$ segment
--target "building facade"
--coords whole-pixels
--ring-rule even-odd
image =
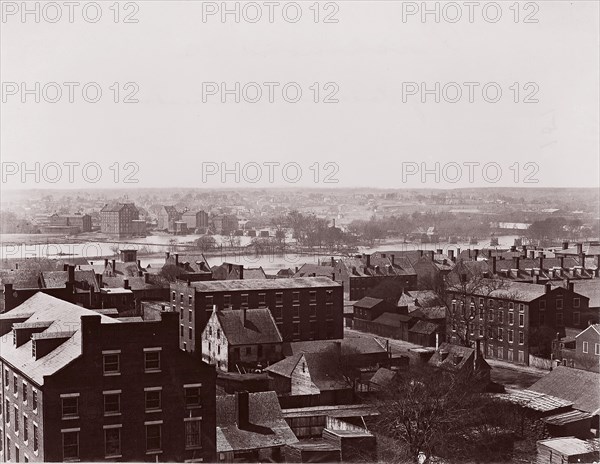
[[[42,461],[83,461],[94,462],[112,460],[147,462],[196,460],[215,461],[215,370],[179,349],[177,313],[162,313],[160,320],[127,322],[102,315],[39,293],[9,313],[0,315],[2,388],[4,460],[13,462]]]
[[[105,205],[100,211],[101,227],[101,232],[106,234],[115,235],[121,237],[135,235],[136,230],[133,221],[139,220],[139,212],[133,203],[114,203]]]
[[[314,278],[278,279],[254,279],[176,283],[171,284],[170,302],[173,310],[180,314],[181,348],[193,352],[201,352],[201,342],[200,337],[215,306],[219,309],[269,308],[284,342],[291,341],[332,339],[343,338],[343,294],[341,285],[325,277]]]

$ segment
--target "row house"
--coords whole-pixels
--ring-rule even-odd
[[[2,424],[3,460],[13,462],[85,461],[90,462],[122,460],[144,462],[199,460],[216,461],[215,410],[215,369],[179,349],[178,322],[176,313],[161,313],[161,320],[114,319],[38,292],[17,308],[0,316],[0,334],[2,338],[1,364]]]
[[[553,356],[559,364],[580,369],[599,372],[600,368],[600,324],[591,324],[586,328],[572,338],[569,337],[564,339],[559,336],[553,343]]]
[[[394,254],[389,257],[372,258],[369,254],[355,256],[351,258],[343,258],[335,261],[333,276],[334,280],[343,284],[345,290],[349,295],[350,300],[355,301],[367,296],[370,290],[385,281],[389,281],[400,287],[408,289],[412,289],[417,287],[417,275],[413,267],[407,259],[403,258],[396,259]]]
[[[315,278],[281,279],[253,279],[193,282],[176,282],[171,284],[170,303],[173,311],[178,312],[180,316],[181,348],[191,352],[199,352],[201,348],[201,335],[216,305],[217,309],[241,309],[268,308],[284,341],[314,340],[343,338],[343,294],[341,285],[327,278]]]
[[[139,211],[133,203],[117,203],[106,204],[100,211],[100,218],[101,232],[105,234],[114,235],[120,237],[139,235],[139,226],[134,225],[134,221],[140,221],[139,215]]]
[[[470,340],[483,340],[484,352],[487,357],[528,365],[530,355],[550,356],[552,339],[557,332],[564,333],[566,324],[573,327],[583,327],[585,323],[580,316],[588,310],[589,298],[574,292],[572,288],[553,287],[550,283],[539,285],[504,280],[500,285],[491,283],[487,288],[484,284],[464,295],[455,287],[448,295],[451,314],[474,314],[473,319],[464,330],[469,330]],[[460,338],[456,330],[463,330],[457,324],[457,320],[449,315],[447,322],[447,337],[451,342],[460,343]]]
[[[584,267],[579,264],[578,260],[572,257],[558,257],[548,258],[543,254],[535,258],[531,257],[525,258],[516,256],[511,259],[499,259],[494,256],[489,259],[491,273],[505,279],[509,279],[522,282],[543,283],[550,281],[573,280],[591,279],[598,278],[599,268],[592,269]]]

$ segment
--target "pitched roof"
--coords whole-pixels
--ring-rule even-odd
[[[281,343],[282,339],[271,313],[268,308],[261,308],[259,309],[249,309],[245,310],[246,316],[246,321],[244,325],[244,310],[226,310],[216,311],[216,316],[230,345],[247,345],[277,343]]]
[[[431,322],[420,320],[415,323],[409,330],[409,332],[421,334],[429,335],[435,332],[439,328],[438,324]]]
[[[600,374],[583,370],[571,368],[564,366],[558,366],[531,386],[530,390],[554,396],[569,401],[573,403],[573,408],[596,415],[600,413],[600,395],[598,395],[598,386],[600,383]]]
[[[132,207],[137,210],[137,209],[134,204],[135,203],[124,203],[115,202],[107,204],[101,209],[101,212],[117,212],[121,211],[124,207],[128,206]]]
[[[507,390],[507,394],[501,394],[500,397],[523,407],[540,412],[547,412],[570,407],[573,403],[555,396],[550,395],[526,389],[522,390],[514,390]]]
[[[386,349],[381,345],[375,337],[365,336],[355,337],[347,337],[337,340],[316,340],[295,342],[291,342],[286,348],[291,354],[310,353],[341,352],[341,356],[380,353],[385,353]]]
[[[297,364],[303,360],[306,362],[312,383],[321,391],[347,389],[349,387],[341,371],[341,362],[340,355],[329,351],[321,353],[299,353],[273,364],[265,369],[269,372],[290,378]]]
[[[410,316],[402,314],[390,313],[384,313],[372,321],[375,323],[396,327],[400,327],[403,322],[407,322],[411,320]]]
[[[353,306],[359,308],[363,308],[370,309],[374,307],[384,301],[383,299],[370,297],[363,297],[363,298],[355,302]]]
[[[600,324],[593,324],[589,326],[576,335],[575,334],[575,338],[579,337],[579,336],[588,331],[595,331],[597,338],[600,334]]]
[[[41,280],[43,288],[64,288],[68,280],[68,271],[43,271],[41,274]],[[75,287],[82,289],[87,289],[92,288],[97,292],[100,290],[93,270],[76,270],[74,273],[75,283]]]
[[[591,280],[581,280],[573,281],[574,285],[574,291],[580,294],[589,298],[589,308],[600,308],[600,286],[597,279],[593,279]]]
[[[10,331],[2,337],[2,349],[0,353],[0,358],[13,366],[39,385],[43,385],[44,377],[53,374],[69,364],[81,355],[81,334],[80,330],[81,316],[88,315],[100,315],[95,311],[89,310],[41,292],[38,292],[19,306],[8,312],[0,315],[0,321],[18,318],[25,318],[26,323],[50,322],[46,329],[37,336],[45,336],[61,334],[68,339],[49,353],[38,359],[32,356],[32,339],[18,347],[14,345]],[[119,323],[119,321],[100,314],[102,323]]]
[[[456,372],[461,370],[471,363],[473,363],[476,349],[444,342],[440,345],[439,349],[435,351],[433,355],[428,362],[431,365],[440,368]],[[485,369],[491,369],[481,354],[479,355],[477,368],[478,370]],[[442,356],[443,353],[447,353],[447,356]]]
[[[12,284],[14,289],[35,288],[40,288],[39,282],[40,272],[39,270],[31,269],[24,270],[18,269],[20,270],[0,270],[0,283],[3,285]]]
[[[304,263],[293,276],[294,278],[299,277],[309,277],[315,274],[315,276],[331,277],[335,270],[334,266],[326,265],[320,265],[308,263]]]
[[[378,369],[369,382],[372,384],[382,387],[389,385],[393,381],[397,374],[396,372],[383,367]]]
[[[408,291],[405,291],[400,297],[398,301],[397,306],[408,306],[410,311],[411,307],[417,308],[418,307],[426,307],[435,305],[439,305],[440,301],[438,296],[434,290],[412,290]]]
[[[262,290],[279,289],[283,290],[299,288],[341,287],[341,284],[334,282],[330,279],[325,277],[307,277],[303,278],[281,279],[254,279],[232,280],[208,281],[192,282],[191,286],[195,287],[197,292],[224,292],[250,290]]]
[[[217,452],[245,451],[282,446],[299,442],[283,417],[277,396],[274,391],[249,393],[249,427],[240,429],[237,420],[237,404],[235,395],[218,396],[216,402],[216,411],[217,429],[216,438]]]

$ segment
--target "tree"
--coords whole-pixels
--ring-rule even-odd
[[[198,249],[203,252],[211,251],[217,247],[217,244],[215,238],[209,235],[203,235],[196,240],[195,244]]]
[[[380,413],[373,431],[386,438],[377,443],[386,443],[394,450],[384,459],[399,462],[430,462],[434,456],[440,456],[452,462],[503,460],[509,457],[511,433],[518,422],[514,420],[516,409],[493,397],[483,393],[481,385],[468,376],[455,374],[429,367],[397,375],[391,385],[377,395],[374,401]]]
[[[472,262],[466,263],[460,260],[449,275],[442,280],[442,284],[434,288],[440,301],[446,308],[446,322],[457,342],[463,346],[470,347],[475,339],[481,339],[480,334],[475,335],[477,325],[485,328],[483,338],[488,337],[493,323],[488,317],[485,306],[480,304],[480,298],[486,302],[493,292],[497,296],[500,292],[504,299],[514,299],[518,296],[514,292],[510,292],[508,281],[500,279],[490,279],[479,262]]]

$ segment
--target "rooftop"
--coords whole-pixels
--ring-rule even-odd
[[[283,290],[301,288],[320,288],[341,287],[341,284],[334,282],[330,279],[325,277],[306,277],[302,278],[280,279],[255,279],[233,280],[192,282],[190,285],[196,288],[196,292],[225,292],[249,290],[250,291],[279,289]]]
[[[222,310],[215,313],[218,319],[224,334],[231,345],[249,345],[260,344],[281,343],[282,339],[275,322],[269,310],[265,308],[260,309],[234,310]],[[246,320],[244,322],[244,311]]]

